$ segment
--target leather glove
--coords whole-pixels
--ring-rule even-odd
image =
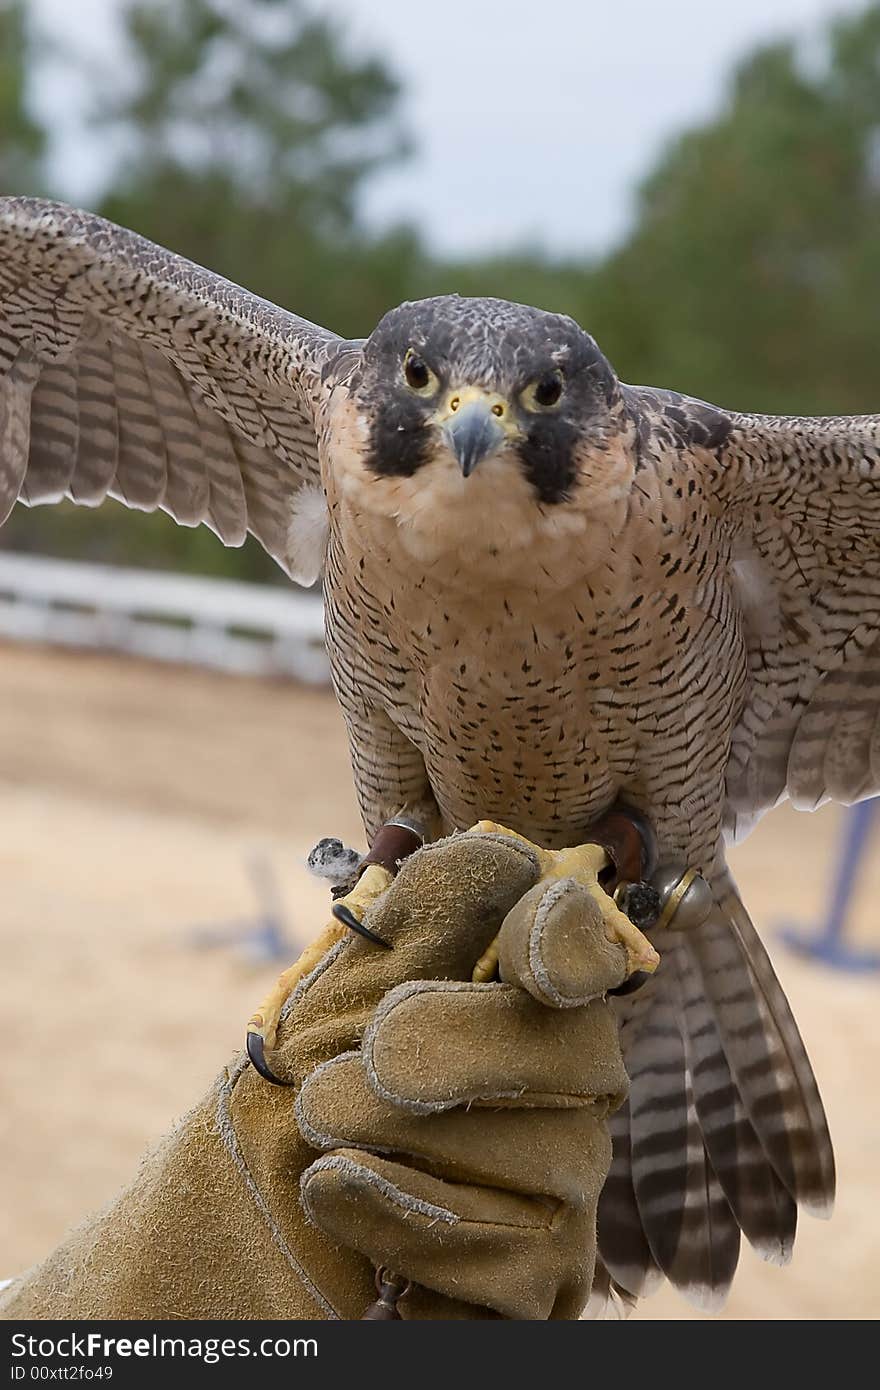
[[[300,984],[289,1002],[272,1065],[292,1089],[272,1088],[240,1057],[156,1153],[147,1158],[137,1179],[105,1213],[78,1229],[54,1255],[0,1296],[0,1315],[24,1318],[358,1318],[375,1297],[374,1266],[386,1266],[413,1284],[399,1306],[402,1317],[577,1318],[589,1295],[594,1266],[596,1205],[611,1157],[605,1117],[623,1098],[627,1085],[612,1014],[602,994],[622,981],[627,970],[624,946],[607,941],[595,899],[571,880],[538,883],[538,858],[528,846],[502,835],[466,833],[417,852],[364,919],[392,950],[352,935],[337,943]],[[475,984],[469,980],[475,962],[498,931],[502,983]]]

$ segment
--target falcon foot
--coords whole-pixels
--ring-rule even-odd
[[[380,864],[372,863],[367,865],[354,888],[333,906],[333,918],[316,939],[282,975],[248,1022],[246,1045],[249,1058],[260,1075],[273,1084],[284,1086],[290,1084],[275,1074],[266,1062],[265,1053],[275,1047],[278,1025],[286,1002],[298,983],[314,969],[329,950],[351,929],[384,946],[389,945],[362,925],[362,919],[370,905],[386,890],[393,876],[389,869]]]
[[[472,828],[478,832],[500,834],[509,836],[529,846],[537,856],[541,870],[541,882],[572,878],[586,889],[595,900],[600,910],[607,939],[623,945],[626,955],[628,976],[654,973],[659,963],[659,954],[640,930],[621,910],[600,882],[599,876],[609,869],[616,867],[612,856],[601,844],[590,843],[558,851],[544,849],[519,834],[491,821],[480,821]],[[474,982],[487,982],[495,978],[498,962],[498,946],[493,940],[478,962],[473,973]]]
[[[655,868],[655,849],[650,829],[635,813],[615,809],[592,828],[598,841],[559,851],[548,850],[492,821],[479,821],[473,831],[509,836],[529,846],[538,858],[543,882],[572,877],[585,888],[597,902],[608,939],[625,947],[628,977],[641,978],[657,969],[659,955],[648,940],[608,893],[599,876],[611,888],[611,878],[630,883]],[[280,979],[249,1021],[246,1044],[248,1055],[257,1072],[270,1083],[282,1086],[290,1084],[275,1074],[265,1059],[275,1045],[278,1026],[285,1004],[293,991],[349,929],[376,945],[390,950],[392,946],[363,923],[368,908],[389,886],[399,864],[424,841],[420,832],[403,819],[382,826],[361,868],[361,876],[351,891],[332,905],[333,920]],[[499,950],[493,940],[473,970],[474,982],[488,982],[496,976]]]

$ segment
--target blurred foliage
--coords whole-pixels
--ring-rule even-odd
[[[32,71],[28,29],[26,23],[25,0],[0,0],[0,193],[35,193],[41,190],[42,162],[47,142],[45,133],[34,119],[29,108],[27,85]]]
[[[757,51],[735,74],[726,108],[717,120],[685,134],[669,148],[641,189],[634,233],[603,267],[597,281],[591,326],[608,351],[635,379],[658,380],[737,408],[802,413],[877,411],[877,302],[880,285],[880,6],[874,6],[831,27],[823,60],[805,67],[791,43]]]
[[[356,212],[359,189],[372,172],[404,154],[406,146],[395,115],[399,86],[378,59],[354,57],[335,23],[312,17],[300,0],[128,0],[122,13],[128,60],[120,71],[106,74],[105,89],[95,95],[94,133],[122,150],[99,210],[107,216],[251,288],[271,301],[290,305],[307,318],[329,321],[343,335],[367,332],[389,304],[383,290],[395,294],[400,246],[367,243],[358,231]]]
[[[355,55],[339,26],[313,16],[301,0],[122,0],[126,60],[92,79],[95,122],[89,138],[106,145],[108,178],[98,211],[345,335],[367,335],[385,310],[403,299],[444,292],[494,294],[570,313],[594,333],[624,379],[674,386],[725,405],[755,410],[825,413],[876,410],[877,297],[880,286],[880,3],[830,26],[824,48],[806,61],[794,41],[761,48],[734,71],[718,116],[670,142],[639,190],[631,233],[604,261],[552,260],[536,248],[473,263],[443,263],[429,256],[415,231],[405,226],[371,237],[358,222],[359,193],[375,170],[407,155],[396,79],[378,57]],[[112,505],[93,514],[68,508],[17,510],[2,536],[6,545],[264,579],[278,573],[255,544],[227,552],[209,532],[178,529],[166,518],[131,515]],[[40,159],[52,136],[35,125],[26,97],[46,41],[26,25],[24,0],[0,0],[0,181],[5,188],[38,188],[44,181]]]

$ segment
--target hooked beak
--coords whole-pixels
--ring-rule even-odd
[[[510,433],[504,422],[510,410],[502,399],[469,387],[453,393],[438,419],[444,439],[456,457],[464,477],[470,477],[480,461],[500,447]]]

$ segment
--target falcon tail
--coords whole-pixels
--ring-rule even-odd
[[[583,1320],[627,1320],[637,1305],[637,1299],[616,1283],[602,1262],[601,1256],[597,1254],[592,1288],[590,1298],[581,1316]]]
[[[632,1086],[627,1103],[611,1120],[615,1155],[599,1205],[598,1240],[604,1268],[594,1293],[599,1307],[606,1284],[641,1298],[665,1276],[692,1304],[713,1311],[724,1303],[737,1265],[741,1232],[764,1259],[781,1264],[791,1259],[799,1205],[817,1216],[830,1216],[835,1186],[834,1158],[822,1102],[800,1034],[780,984],[726,869],[713,877],[715,906],[706,923],[691,933],[665,933],[654,940],[662,958],[657,973],[637,994],[619,1001],[622,1047]]]

